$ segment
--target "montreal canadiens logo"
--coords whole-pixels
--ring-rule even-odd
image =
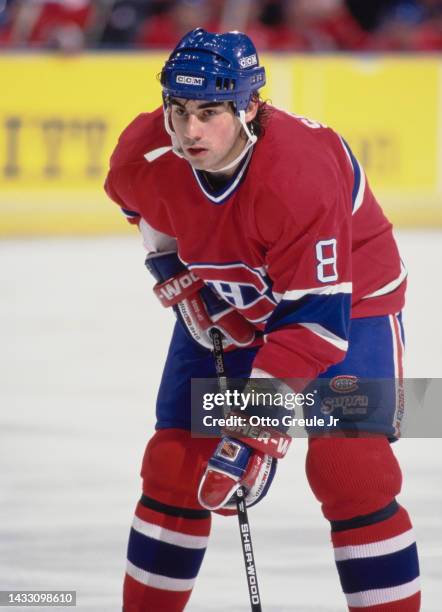
[[[216,294],[236,308],[249,320],[256,323],[261,323],[268,319],[275,308],[276,302],[271,290],[271,283],[263,268],[253,268],[241,262],[220,264],[197,264],[187,263],[188,267],[196,273],[198,277],[203,279],[206,283]]]
[[[338,393],[349,393],[354,391],[358,389],[358,379],[356,376],[348,375],[339,375],[330,380],[330,388],[334,391]]]

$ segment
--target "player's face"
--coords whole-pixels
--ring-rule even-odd
[[[170,113],[172,126],[183,154],[193,167],[200,170],[219,170],[232,161],[240,154],[246,143],[241,134],[242,128],[229,103],[217,103],[173,98]],[[246,114],[246,121],[253,119],[256,114],[257,104],[253,102]],[[230,172],[234,171],[234,167]]]

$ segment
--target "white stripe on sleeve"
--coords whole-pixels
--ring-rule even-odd
[[[299,325],[308,329],[314,334],[333,345],[342,351],[347,351],[348,347],[348,341],[334,334],[322,326],[318,324],[314,323],[299,323]]]
[[[154,161],[166,153],[172,150],[174,148],[171,146],[163,146],[148,152],[144,155],[145,159],[150,163]]]
[[[332,285],[325,285],[320,287],[294,290],[287,290],[284,294],[278,293],[272,293],[279,303],[283,299],[285,300],[296,301],[307,295],[334,295],[339,293],[352,294],[352,282],[345,282]]]
[[[363,297],[365,299],[376,297],[390,293],[400,286],[407,276],[407,271],[402,262],[401,263],[401,271],[398,277],[374,292],[370,294]]]

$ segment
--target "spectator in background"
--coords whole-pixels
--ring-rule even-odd
[[[0,0],[0,47],[5,46],[10,44],[10,34],[14,17],[13,0]]]
[[[249,2],[248,20],[243,20],[239,27],[251,37],[260,51],[328,51],[367,48],[369,35],[364,31],[348,10],[344,0],[283,0],[277,3],[273,0],[272,2]],[[224,29],[232,29],[233,23],[224,23]]]
[[[243,7],[243,12],[241,20],[236,29],[243,31],[254,41],[258,51],[286,51],[293,48],[293,42],[291,32],[284,22],[284,12],[281,2],[274,2],[257,1],[255,2],[242,3]],[[233,29],[232,14],[230,20],[224,17],[222,30],[229,30]]]
[[[364,30],[371,32],[377,29],[382,21],[385,13],[391,7],[397,4],[398,0],[346,0],[346,4],[352,14]]]
[[[185,32],[199,26],[213,32],[238,29],[247,33],[255,42],[259,51],[298,51],[303,52],[366,51],[393,52],[408,51],[442,51],[442,0],[11,0],[0,0],[0,45],[12,48],[32,48],[56,49],[66,52],[76,52],[88,47],[130,48],[135,47],[156,49],[173,47]]]
[[[136,35],[136,45],[140,47],[159,48],[167,48],[174,47],[179,39],[187,32],[197,27],[202,27],[210,31],[216,31],[217,27],[215,7],[216,9],[218,3],[208,0],[178,0],[167,4],[164,11],[146,20]]]
[[[373,48],[379,51],[433,51],[442,50],[442,0],[400,0],[386,13],[378,29]]]
[[[108,48],[121,48],[134,47],[136,43],[137,34],[146,22],[155,16],[167,11],[171,5],[171,0],[100,0],[101,7],[100,14],[95,30],[94,37],[97,46]]]
[[[68,52],[74,52],[82,50],[85,46],[86,41],[85,32],[93,16],[94,10],[92,0],[21,0],[12,3],[11,8],[12,19],[7,32],[5,41],[11,46],[37,48],[59,49]]]
[[[286,21],[292,33],[293,43],[292,48],[299,48],[307,51],[360,50],[367,48],[369,44],[369,36],[350,13],[344,0],[285,0]]]
[[[418,51],[442,51],[442,0],[421,0],[424,10],[424,17],[421,24],[416,30],[413,39],[413,50]]]

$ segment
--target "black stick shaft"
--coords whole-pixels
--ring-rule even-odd
[[[236,493],[236,500],[240,533],[246,573],[246,577],[248,586],[250,603],[252,612],[262,612],[261,601],[259,590],[257,573],[252,543],[250,526],[248,518],[247,509],[244,496],[244,490],[241,486]]]
[[[251,532],[244,495],[244,490],[241,486],[236,493],[236,501],[242,548],[251,608],[251,612],[262,612],[261,601],[259,591],[257,574],[251,536]],[[217,329],[213,329],[211,332],[216,371],[221,392],[225,391],[227,387],[227,383],[222,340],[222,333]]]
[[[221,391],[223,392],[227,389],[227,384],[225,367],[223,347],[222,340],[222,333],[217,329],[215,328],[211,330],[211,334],[213,346],[213,350],[215,362],[215,366],[218,380]]]

